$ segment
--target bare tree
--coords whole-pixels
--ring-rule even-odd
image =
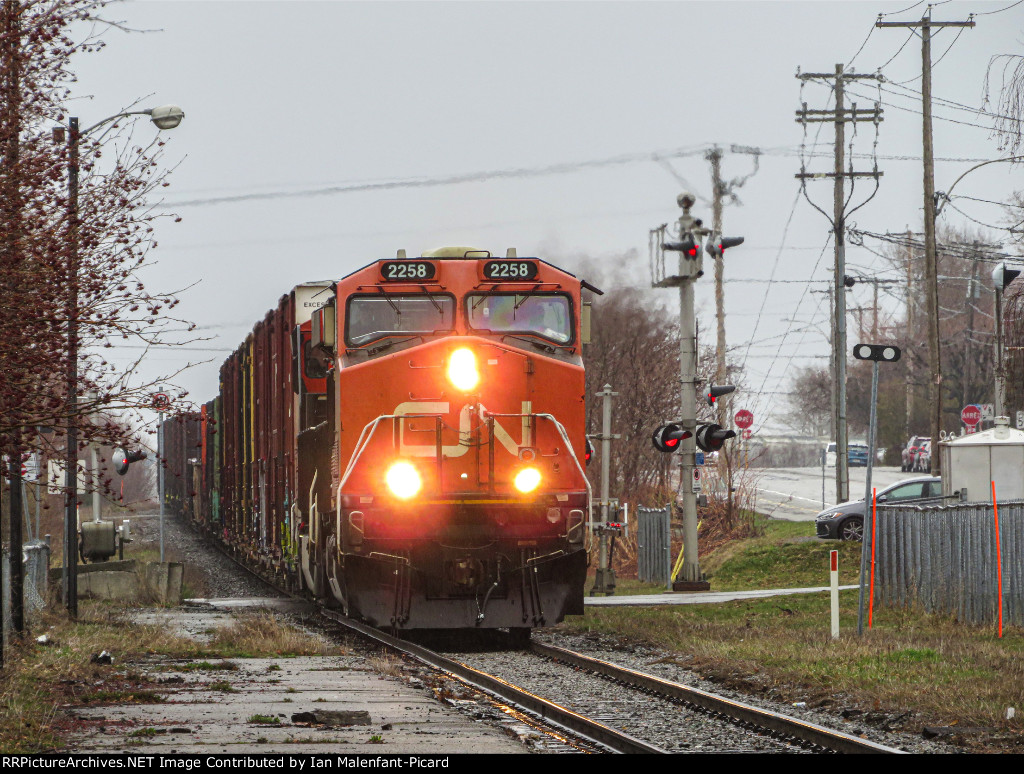
[[[151,199],[167,182],[161,163],[162,139],[141,146],[133,140],[129,125],[109,124],[101,135],[81,137],[79,158],[69,158],[70,143],[49,130],[66,121],[72,58],[102,49],[99,33],[109,24],[100,15],[106,3],[101,0],[3,0],[0,12],[0,294],[0,445],[8,450],[40,449],[54,454],[63,443],[61,433],[40,433],[42,427],[62,429],[76,423],[81,444],[123,443],[126,423],[137,427],[142,417],[126,418],[126,412],[146,406],[156,383],[170,383],[174,374],[147,383],[137,378],[140,359],[126,369],[113,366],[102,354],[117,341],[134,338],[147,347],[160,342],[161,326],[170,322],[165,313],[178,303],[173,294],[149,292],[136,275],[154,246],[156,215]],[[69,356],[76,350],[77,390],[85,399],[69,406],[66,375]],[[80,170],[80,194],[73,209],[70,205],[67,179],[72,163]]]
[[[1020,147],[1022,138],[1022,121],[1024,121],[1024,56],[1016,54],[1001,54],[990,57],[984,81],[984,95],[983,108],[990,103],[990,89],[994,77],[999,77],[999,87],[998,100],[995,110],[995,119],[994,132],[998,141],[998,147],[1001,152],[1008,151],[1014,156]]]

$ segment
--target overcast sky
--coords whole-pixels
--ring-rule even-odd
[[[732,145],[761,148],[760,166],[725,212],[725,232],[747,237],[726,259],[728,344],[746,367],[748,388],[735,402],[755,412],[755,431],[784,408],[793,372],[801,365],[827,363],[828,302],[823,294],[833,266],[828,221],[799,194],[801,147],[809,172],[832,169],[832,125],[804,128],[793,120],[802,100],[813,110],[832,106],[829,86],[797,80],[796,72],[831,72],[839,62],[865,74],[881,68],[889,84],[864,81],[848,88],[848,99],[867,109],[880,97],[885,117],[879,131],[861,123],[854,146],[857,170],[871,170],[873,151],[884,174],[876,197],[852,217],[858,228],[873,232],[920,230],[922,210],[921,43],[908,29],[874,29],[879,12],[889,21],[918,21],[926,4],[862,2],[511,2],[171,2],[155,0],[113,4],[105,14],[140,32],[109,31],[103,52],[78,58],[73,112],[87,126],[142,97],[144,106],[177,103],[187,119],[168,136],[168,163],[178,163],[164,200],[183,220],[161,224],[147,279],[152,290],[190,286],[177,310],[212,340],[152,355],[147,377],[206,359],[177,380],[201,403],[216,394],[218,366],[279,297],[299,282],[340,277],[374,260],[451,244],[475,245],[503,255],[507,247],[568,265],[588,255],[621,283],[649,287],[648,229],[679,217],[675,198],[685,183],[701,198],[711,193],[705,149],[716,143],[726,150],[722,173],[730,179],[752,172],[753,156],[731,151]],[[1001,156],[989,116],[981,115],[986,70],[994,54],[1024,54],[1024,3],[954,1],[934,4],[933,21],[960,21],[975,13],[976,28],[939,30],[933,37],[935,132],[936,189],[943,190],[978,161]],[[959,212],[947,207],[941,221],[953,225],[1004,224],[997,202],[1021,186],[1019,167],[995,163],[972,174],[957,186]],[[896,277],[872,251],[850,246],[851,272]],[[711,270],[697,284],[698,316],[706,330],[715,330]],[[831,212],[831,182],[809,183],[814,202]],[[871,305],[871,287],[857,287],[849,305]],[[852,202],[861,202],[875,184],[861,181]],[[994,78],[990,111],[996,111],[1001,67]],[[661,290],[666,306],[678,309],[674,291]],[[693,211],[711,219],[706,198]],[[156,130],[140,124],[137,138]]]

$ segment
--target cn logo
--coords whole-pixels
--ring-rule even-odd
[[[433,430],[433,425],[419,429],[409,429],[410,421],[403,421],[399,423],[399,448],[401,454],[420,457],[435,457],[437,452]],[[511,455],[518,457],[521,447],[531,447],[529,415],[532,409],[531,402],[523,401],[522,408],[523,418],[521,444],[517,443],[496,418],[492,420],[494,437]],[[458,432],[459,440],[457,444],[442,446],[442,455],[447,458],[461,457],[472,448],[471,432],[472,428],[471,421],[475,406],[467,404],[459,410]],[[450,402],[412,401],[399,404],[392,413],[396,416],[425,416],[423,422],[430,422],[435,415],[446,416],[450,411]],[[429,435],[425,432],[429,429]]]

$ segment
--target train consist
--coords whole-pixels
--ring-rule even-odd
[[[588,284],[540,259],[446,247],[417,257],[376,261],[338,281],[298,285],[273,308],[220,369],[220,394],[197,412],[170,417],[164,424],[165,502],[245,562],[279,581],[336,604],[345,614],[396,630],[434,628],[505,628],[519,634],[582,612],[587,557],[583,542],[590,518],[591,492],[587,479],[582,350],[590,319],[580,291]]]

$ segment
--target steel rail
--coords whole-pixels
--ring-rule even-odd
[[[749,724],[787,737],[842,753],[902,754],[903,751],[796,718],[760,708],[667,680],[557,647],[531,641],[531,650],[536,654],[611,678],[639,689],[678,700],[727,717],[742,724]]]
[[[669,752],[551,702],[501,679],[445,657],[411,642],[393,637],[379,630],[345,617],[334,611],[320,609],[321,613],[330,619],[366,637],[411,656],[423,662],[508,703],[542,718],[544,722],[572,732],[613,751],[623,753],[665,753]]]

